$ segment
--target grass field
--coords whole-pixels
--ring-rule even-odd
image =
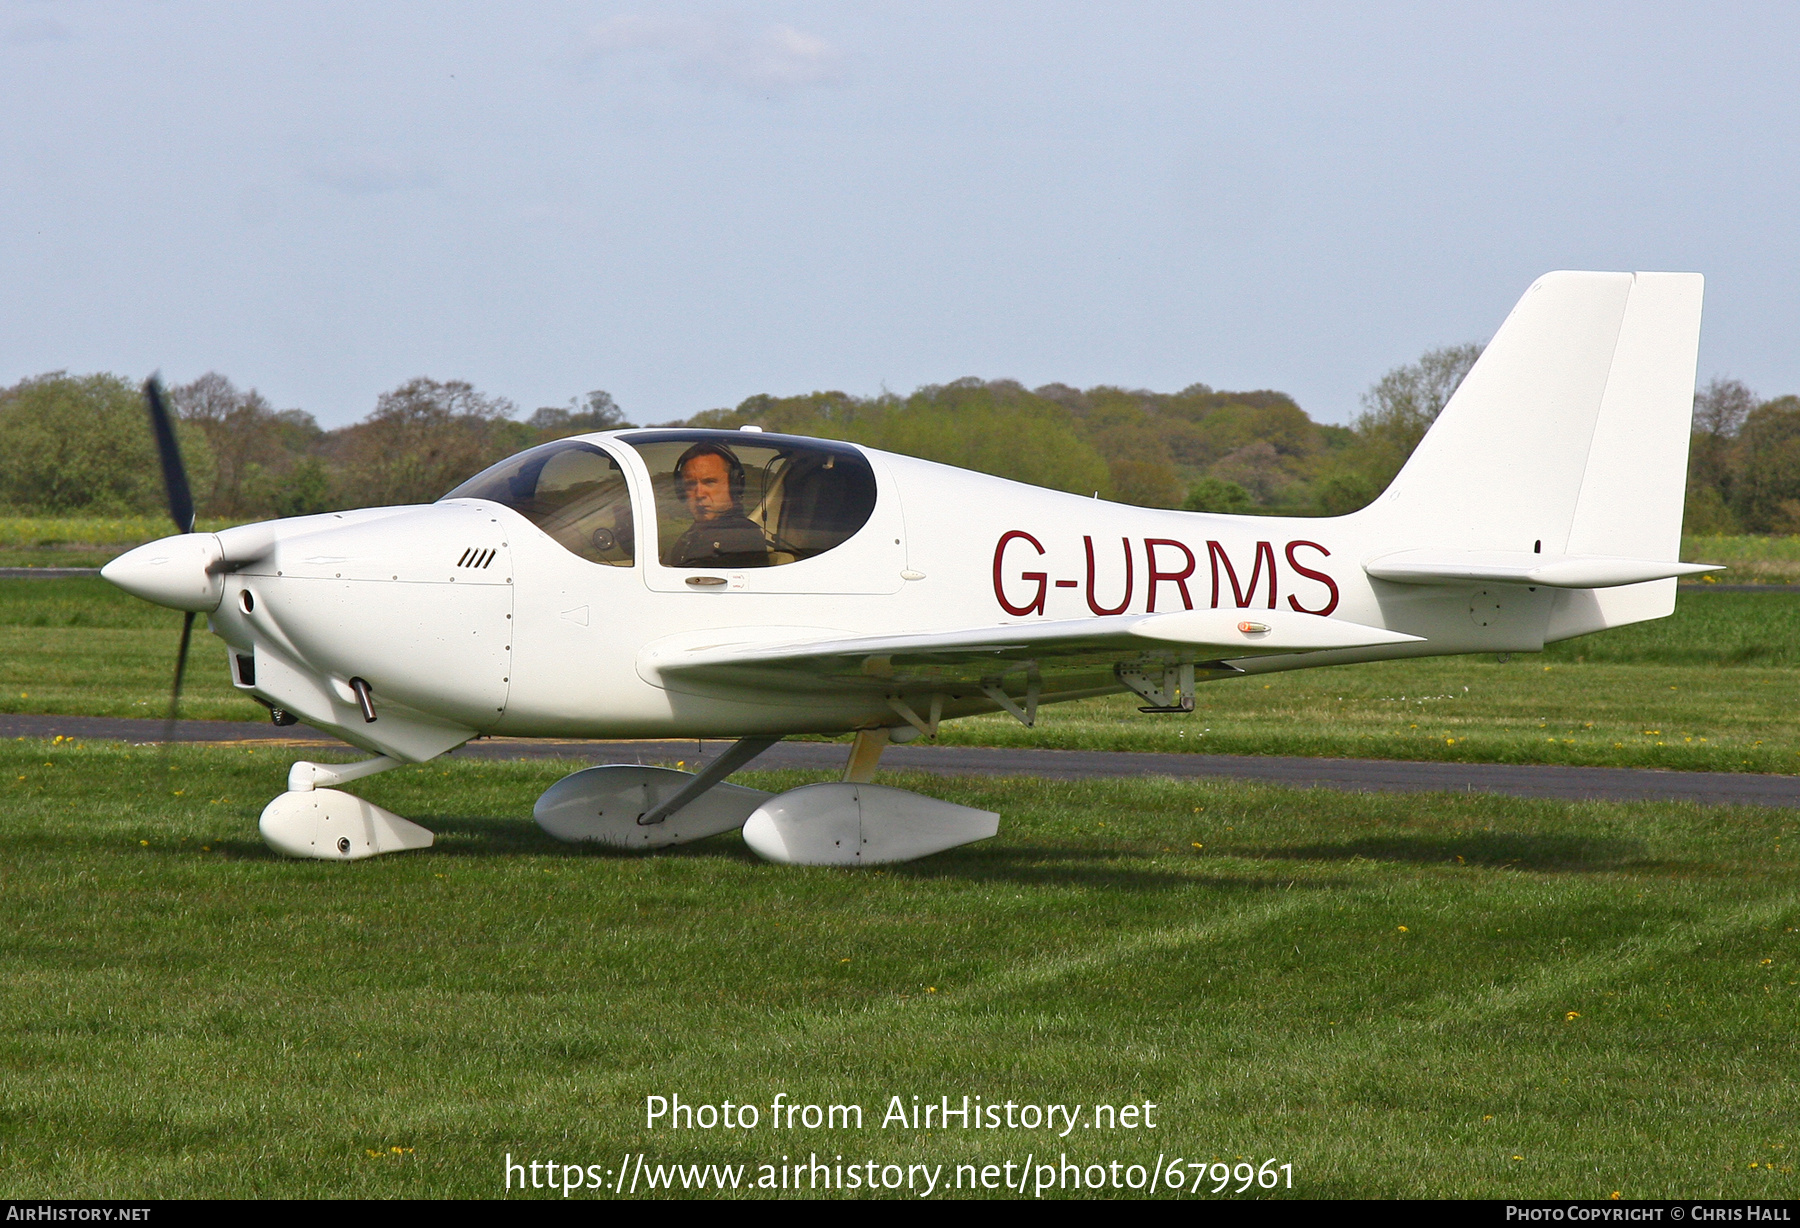
[[[1800,537],[1782,536],[1738,535],[1734,536],[1687,537],[1683,541],[1681,556],[1683,561],[1726,564],[1730,570],[1715,577],[1720,582],[1747,583],[1800,583]]]
[[[940,737],[947,743],[1041,745],[1086,749],[1196,751],[1478,762],[1554,763],[1793,773],[1800,770],[1800,696],[1794,667],[1800,664],[1800,598],[1790,594],[1683,593],[1674,616],[1555,645],[1541,655],[1452,657],[1303,671],[1208,684],[1193,716],[1142,716],[1136,698],[1119,696],[1045,708],[1035,730],[999,715],[946,724]]]
[[[1034,730],[999,715],[946,724],[945,743],[1476,761],[1565,763],[1793,773],[1800,770],[1800,598],[1792,594],[1684,593],[1674,617],[1560,644],[1541,656],[1447,658],[1306,671],[1210,684],[1193,717],[1142,716],[1134,700],[1118,697],[1045,708]],[[152,717],[163,714],[181,616],[128,597],[98,579],[0,581],[0,711]],[[230,687],[220,642],[204,633],[196,639],[183,713],[198,718],[262,720],[265,711]]]
[[[171,534],[175,531],[167,514],[138,516],[98,517],[0,516],[0,566],[61,566],[98,567],[131,547]],[[232,521],[207,517],[196,522],[197,530],[211,532],[228,526]]]
[[[362,781],[356,789],[441,833],[434,850],[349,865],[281,862],[257,840],[254,817],[284,776],[280,751],[1,743],[0,1193],[7,1197],[493,1196],[503,1192],[502,1158],[614,1166],[626,1151],[664,1162],[759,1164],[816,1153],[854,1163],[1000,1164],[1066,1154],[1080,1163],[1188,1159],[1292,1163],[1295,1196],[1787,1197],[1793,1194],[1800,1073],[1794,1023],[1800,964],[1800,815],[1763,810],[1298,792],[1223,783],[889,780],[1005,814],[998,839],[881,872],[807,870],[756,863],[733,835],[658,857],[609,856],[551,844],[528,820],[531,800],[569,765],[451,761]],[[878,1126],[889,1099],[969,1095],[996,1103],[1156,1103],[1157,1130],[923,1132]],[[678,1093],[689,1103],[760,1103],[765,1127],[752,1132],[644,1130],[644,1097]],[[865,1129],[768,1131],[766,1108],[778,1092],[802,1103],[861,1103]],[[805,777],[747,775],[767,788]]]

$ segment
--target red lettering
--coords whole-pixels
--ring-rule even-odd
[[[1107,616],[1123,613],[1130,603],[1133,590],[1133,559],[1128,537],[1121,539],[1125,561],[1125,588],[1123,597],[1117,606],[1109,609],[1101,606],[1095,597],[1095,557],[1092,536],[1084,536],[1087,569],[1086,599],[1091,611],[1096,615]]]
[[[1147,562],[1148,612],[1155,613],[1158,582],[1168,581],[1175,583],[1178,587],[1185,609],[1191,610],[1193,606],[1186,581],[1195,572],[1196,562],[1194,555],[1186,545],[1178,541],[1163,539],[1145,539],[1145,547]],[[1159,570],[1156,558],[1156,550],[1158,546],[1174,548],[1180,551],[1185,559],[1185,567],[1178,572],[1166,572]]]
[[[1320,610],[1309,610],[1302,606],[1292,594],[1287,600],[1294,611],[1325,616],[1329,615],[1338,607],[1340,596],[1338,587],[1329,575],[1300,565],[1295,557],[1295,549],[1304,546],[1317,550],[1327,558],[1331,553],[1321,545],[1308,541],[1293,541],[1287,545],[1285,553],[1288,562],[1295,572],[1308,578],[1322,583],[1328,588],[1330,595],[1328,603]]]
[[[996,546],[993,565],[993,582],[995,595],[999,603],[1006,612],[1015,616],[1044,613],[1047,588],[1047,574],[1042,572],[1022,572],[1020,579],[1037,582],[1037,591],[1035,597],[1023,605],[1016,606],[1008,600],[1004,590],[1002,570],[1004,554],[1009,543],[1016,539],[1022,539],[1034,547],[1040,556],[1045,553],[1044,548],[1032,535],[1023,531],[1014,530],[1003,534]]]
[[[1254,595],[1263,572],[1265,557],[1268,570],[1268,608],[1276,609],[1276,561],[1271,543],[1263,541],[1257,543],[1252,574],[1247,588],[1241,588],[1234,569],[1222,546],[1216,541],[1209,541],[1207,545],[1211,567],[1212,593],[1212,608],[1218,608],[1220,595],[1219,565],[1223,563],[1238,608],[1247,608]]]

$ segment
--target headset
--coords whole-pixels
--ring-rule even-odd
[[[673,475],[677,483],[676,490],[680,491],[684,468],[690,461],[704,455],[712,455],[721,458],[727,466],[730,491],[734,503],[741,507],[746,485],[746,471],[744,465],[728,446],[711,442],[701,442],[692,446],[682,453],[674,466]]]

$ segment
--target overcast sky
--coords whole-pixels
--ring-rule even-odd
[[[900,391],[968,375],[1175,390],[1190,384],[1288,390],[1319,420],[1345,421],[1372,380],[1430,346],[1488,337],[1532,278],[1552,268],[1701,270],[1709,278],[1700,374],[1739,376],[1765,395],[1799,391],[1800,93],[1794,86],[1800,7],[1774,4],[996,4],[226,3],[0,0],[0,384],[54,368],[188,379],[212,368],[335,426],[367,414],[379,392],[416,375],[466,379],[529,410],[603,387],[638,421],[660,421],[764,393]]]

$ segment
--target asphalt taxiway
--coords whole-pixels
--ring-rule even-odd
[[[920,745],[891,746],[883,756],[882,767],[940,774],[1027,777],[1065,780],[1130,777],[1241,780],[1292,787],[1363,791],[1487,793],[1562,800],[1683,801],[1708,805],[1740,804],[1800,808],[1800,776],[1645,769],[1171,753],[1111,752]],[[496,738],[477,740],[452,753],[459,757],[498,759],[554,758],[593,763],[685,764],[692,769],[727,749],[728,741],[598,741]],[[152,743],[164,738],[165,721],[142,719],[15,715],[0,717],[0,738],[66,738]],[[293,748],[297,759],[309,751],[351,751],[342,741],[303,726],[278,728],[262,723],[185,720],[174,723],[173,741]],[[842,769],[849,747],[841,743],[783,741],[754,761],[757,768]]]

